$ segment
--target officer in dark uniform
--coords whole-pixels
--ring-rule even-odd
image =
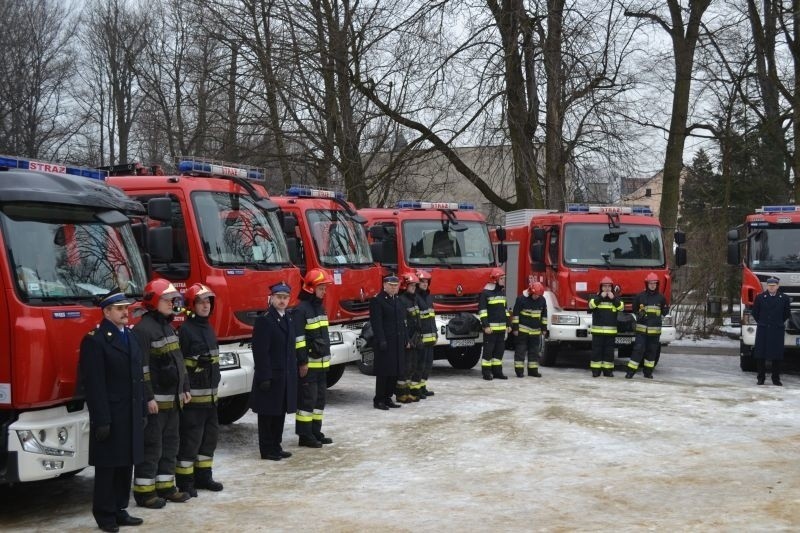
[[[297,379],[298,367],[296,355],[297,327],[293,322],[291,314],[287,312],[291,291],[290,287],[284,283],[279,283],[270,287],[269,305],[267,311],[256,319],[253,330],[253,341],[252,345],[255,369],[249,405],[258,416],[258,430],[260,454],[262,459],[277,461],[291,457],[291,453],[283,450],[281,445],[286,413],[296,412],[297,406]]]
[[[96,330],[89,332],[82,341],[80,348],[79,376],[84,389],[90,418],[89,464],[95,466],[93,502],[92,511],[100,530],[118,532],[120,525],[127,526],[140,525],[144,520],[127,514],[133,466],[143,458],[143,428],[146,409],[143,392],[142,352],[126,326],[129,320],[128,307],[132,302],[118,288],[103,296],[99,303],[105,317]]]
[[[536,377],[541,377],[539,370],[539,358],[543,336],[546,330],[547,322],[547,304],[543,296],[545,289],[542,283],[537,281],[531,283],[516,300],[512,315],[512,334],[516,337],[515,342],[514,369],[517,377],[524,377],[526,356],[528,365],[527,370],[529,376]]]
[[[213,458],[217,445],[219,431],[217,401],[218,386],[221,378],[219,363],[219,348],[216,335],[208,320],[214,309],[215,295],[209,287],[200,283],[194,283],[186,293],[187,306],[192,310],[187,312],[187,319],[179,330],[179,340],[188,376],[192,401],[185,406],[180,416],[180,444],[177,458],[176,481],[178,489],[196,498],[198,489],[217,491],[223,490],[223,485],[213,479]]]
[[[132,330],[144,353],[143,360],[145,395],[148,405],[148,421],[144,434],[144,460],[135,466],[133,491],[137,505],[154,509],[163,508],[167,500],[178,503],[187,501],[190,497],[188,493],[177,490],[175,483],[175,471],[179,446],[179,413],[182,406],[192,400],[184,361],[177,334],[171,324],[175,314],[182,310],[182,298],[173,284],[164,279],[154,279],[145,286],[143,302],[148,311]]]
[[[772,381],[774,385],[781,386],[780,376],[781,364],[784,354],[784,344],[785,322],[790,316],[790,298],[782,293],[778,292],[779,284],[779,279],[771,276],[767,281],[767,290],[758,295],[753,303],[752,316],[757,324],[755,344],[753,350],[753,355],[756,360],[758,372],[757,379],[757,385],[763,385],[765,380],[766,366],[766,360],[771,360]]]
[[[399,288],[399,278],[393,274],[383,278],[383,290],[370,301],[370,322],[374,335],[373,339],[374,347],[374,368],[376,379],[375,395],[373,399],[373,405],[376,409],[385,410],[402,407],[390,399],[395,390],[398,376],[405,375],[404,358],[405,349],[410,347],[405,322],[406,310],[397,296]]]
[[[645,277],[645,290],[637,295],[633,302],[633,309],[637,316],[636,331],[636,337],[626,375],[626,379],[632,379],[644,357],[643,373],[645,378],[652,379],[657,355],[659,350],[662,321],[662,317],[668,313],[668,308],[665,296],[658,291],[658,275],[652,272]]]
[[[613,280],[607,276],[601,280],[599,293],[590,299],[589,306],[592,316],[592,323],[590,331],[592,335],[592,354],[590,364],[593,377],[599,377],[602,371],[604,376],[613,377],[615,340],[617,332],[617,313],[624,308],[624,304],[613,291]]]
[[[508,378],[503,374],[502,363],[505,347],[505,336],[511,331],[510,314],[506,308],[505,281],[505,272],[499,268],[492,268],[489,281],[480,294],[478,315],[483,328],[483,353],[481,365],[483,380],[491,380],[495,378],[504,380]]]
[[[322,432],[322,425],[326,400],[327,380],[326,375],[330,365],[330,348],[329,325],[323,302],[328,287],[334,280],[326,270],[315,268],[306,273],[299,297],[300,301],[292,314],[298,330],[296,346],[299,369],[298,393],[295,431],[299,438],[299,446],[319,448],[324,444],[330,444],[334,441]]]

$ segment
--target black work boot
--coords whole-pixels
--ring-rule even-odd
[[[195,480],[193,474],[188,475],[180,474],[176,474],[175,479],[176,485],[179,491],[186,492],[192,497],[197,497],[198,495],[195,485]]]
[[[635,373],[635,371],[633,370],[628,370],[626,373],[625,378],[627,379],[631,379],[634,377]]]
[[[601,375],[601,371],[598,369],[592,369],[592,377],[594,377],[595,378],[600,376]]]
[[[515,368],[516,377],[520,378],[524,377],[524,370],[520,368]]]
[[[208,490],[216,492],[223,490],[223,484],[214,480],[211,468],[195,468],[195,488],[200,489]]]
[[[612,370],[604,369],[602,372],[605,377],[613,377],[613,372]]]
[[[651,369],[646,368],[643,370],[643,374],[645,378],[649,379],[653,379],[653,370]]]
[[[541,375],[538,370],[538,368],[528,368],[528,376],[539,378],[541,377]]]
[[[782,381],[781,383],[779,375],[773,374],[772,377],[772,383],[777,386],[782,386]]]
[[[765,381],[765,375],[763,374],[758,374],[757,379],[757,385],[764,385]]]
[[[482,376],[484,380],[491,381],[493,378],[491,367],[486,366],[482,366]]]
[[[499,367],[494,367],[498,369],[499,370],[493,370],[493,378],[496,379],[505,380],[509,379],[503,374],[502,367],[497,366]]]
[[[318,441],[324,445],[325,444],[331,444],[334,442],[333,441],[330,437],[326,437],[324,433],[320,432],[320,433],[314,435],[317,441]]]
[[[426,397],[430,397],[435,395],[434,391],[428,389],[427,386],[424,386],[422,390],[423,390],[423,392]]]
[[[318,448],[322,448],[322,443],[318,441],[314,436],[310,436],[300,435],[298,445],[301,447]]]

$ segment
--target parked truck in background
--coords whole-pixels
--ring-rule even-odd
[[[775,275],[781,280],[780,290],[790,297],[792,316],[787,322],[783,346],[790,348],[800,348],[800,206],[792,205],[763,206],[746,216],[744,223],[728,232],[727,262],[731,265],[740,266],[742,271],[740,318],[741,327],[740,342],[740,366],[743,371],[753,371],[757,368],[751,352],[755,342],[756,324],[751,314],[755,297],[766,289],[766,280]]]
[[[548,312],[548,327],[540,361],[545,367],[554,365],[560,350],[568,347],[589,348],[591,344],[591,317],[588,306],[589,299],[598,292],[600,280],[607,275],[611,277],[625,306],[620,318],[616,343],[621,357],[629,357],[633,348],[635,320],[631,308],[634,297],[645,288],[645,277],[652,271],[659,277],[659,289],[670,303],[672,277],[667,262],[667,252],[660,224],[648,207],[571,204],[564,212],[541,210],[527,210],[506,213],[505,240],[501,242],[506,248],[507,295],[509,306],[513,306],[517,295],[533,281],[544,283]],[[667,344],[677,337],[672,316],[663,317],[661,344]],[[685,242],[684,233],[675,231],[675,265],[683,265],[686,261],[686,250],[679,246]]]
[[[428,202],[416,201],[399,201],[394,208],[378,208],[360,209],[358,213],[367,218],[373,254],[387,273],[415,272],[421,269],[429,272],[432,278],[430,286],[439,336],[434,351],[434,359],[447,359],[454,368],[471,369],[480,358],[482,347],[482,333],[477,315],[479,295],[489,280],[489,273],[496,264],[486,219],[472,204],[452,202]],[[362,361],[362,370],[369,372],[371,351],[365,350],[366,361]]]
[[[284,195],[272,197],[284,214],[297,221],[296,228],[289,232],[290,248],[293,262],[300,267],[302,275],[314,268],[323,269],[331,275],[333,282],[328,288],[323,303],[328,318],[331,356],[330,367],[326,374],[328,387],[332,386],[341,378],[346,364],[360,359],[357,342],[363,326],[369,318],[369,300],[381,290],[381,269],[374,262],[367,239],[364,219],[346,199],[342,192],[301,185],[296,185],[289,188]]]
[[[79,348],[82,337],[101,321],[102,313],[95,300],[118,285],[129,297],[140,298],[147,279],[147,269],[138,249],[146,238],[155,251],[170,248],[169,237],[158,230],[137,233],[139,245],[128,216],[145,214],[143,205],[104,183],[105,172],[11,157],[0,156],[0,308],[0,484],[34,481],[74,474],[87,466],[90,429],[88,409],[80,394],[76,394]],[[163,203],[155,202],[152,207],[164,207]]]
[[[283,280],[292,287],[294,301],[300,288],[300,271],[291,263],[283,223],[293,230],[291,218],[280,218],[278,205],[270,200],[262,184],[263,172],[258,169],[194,158],[185,158],[178,163],[178,175],[164,175],[159,169],[133,164],[109,167],[107,181],[143,204],[159,198],[169,198],[172,216],[167,221],[145,220],[146,225],[160,227],[172,234],[173,246],[170,255],[152,264],[153,275],[170,281],[183,293],[194,283],[200,282],[210,287],[216,295],[212,324],[220,342],[219,419],[221,423],[231,423],[246,414],[253,376],[253,360],[250,342],[255,318],[266,309],[268,287]]]

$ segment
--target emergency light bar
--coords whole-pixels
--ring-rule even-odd
[[[20,158],[9,156],[0,156],[0,167],[15,169],[24,169],[34,171],[71,175],[100,180],[106,180],[107,172],[100,170],[83,167],[75,167]]]
[[[396,208],[401,209],[434,209],[457,210],[474,210],[475,208],[473,204],[469,203],[445,202],[433,202],[409,200],[405,200],[396,202]]]
[[[642,205],[628,206],[610,206],[598,205],[576,204],[567,204],[566,212],[571,213],[591,213],[614,214],[632,214],[650,216],[654,215],[649,206]]]
[[[290,196],[299,197],[327,198],[345,200],[344,192],[327,189],[314,188],[304,185],[292,184],[286,191],[286,195]]]
[[[767,214],[774,213],[787,213],[800,211],[800,206],[794,205],[774,205],[772,206],[763,206],[759,209],[754,210],[757,213]]]
[[[264,173],[261,169],[245,166],[239,166],[222,162],[193,158],[180,160],[178,164],[178,169],[181,173],[214,177],[235,177],[252,180],[264,180]]]

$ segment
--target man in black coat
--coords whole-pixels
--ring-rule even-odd
[[[259,445],[261,458],[276,461],[290,457],[291,453],[283,450],[281,445],[286,413],[296,412],[297,406],[297,382],[298,366],[296,354],[297,331],[290,314],[286,312],[289,303],[291,288],[284,283],[279,283],[270,287],[269,307],[265,314],[257,318],[254,325],[252,345],[255,369],[250,402],[251,409],[258,414]]]
[[[399,285],[399,277],[392,275],[385,277],[383,281],[383,290],[370,301],[370,321],[374,336],[374,370],[376,378],[376,390],[373,404],[376,409],[387,410],[391,407],[396,408],[401,407],[390,399],[395,390],[398,376],[405,374],[404,359],[405,349],[410,347],[405,321],[406,310],[397,296]]]
[[[128,307],[132,302],[118,288],[103,297],[99,304],[103,311],[104,319],[95,330],[90,332],[83,338],[80,348],[80,378],[83,385],[90,417],[89,464],[95,467],[93,502],[92,512],[100,529],[104,531],[118,531],[120,525],[140,525],[144,520],[127,514],[133,465],[143,459],[143,424],[147,413],[143,390],[143,370],[141,349],[126,326],[129,320]]]
[[[781,363],[784,353],[784,342],[785,322],[790,316],[790,298],[782,293],[778,293],[779,279],[771,276],[767,281],[767,290],[757,296],[753,304],[752,315],[757,324],[755,344],[753,350],[753,355],[756,360],[758,371],[757,381],[758,385],[763,385],[765,380],[766,366],[766,360],[772,360],[772,383],[781,387],[780,375]]]

